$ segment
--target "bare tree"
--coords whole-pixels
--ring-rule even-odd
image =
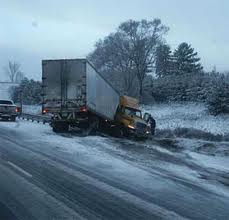
[[[117,32],[118,33],[113,33],[108,36],[103,40],[99,40],[95,45],[96,49],[88,56],[89,60],[93,63],[98,70],[100,72],[104,75],[114,84],[115,84],[118,89],[124,93],[128,94],[131,93],[133,82],[136,77],[132,68],[133,66],[129,56],[128,42],[126,41],[121,33]]]
[[[25,79],[25,76],[23,72],[19,71],[16,75],[15,80],[16,83],[20,83],[21,81]]]
[[[14,61],[9,61],[7,66],[5,67],[4,68],[5,73],[9,78],[11,83],[12,82],[16,82],[17,77],[19,78],[17,79],[21,78],[23,73],[21,72],[20,68],[20,64]]]
[[[162,37],[168,30],[167,26],[162,25],[160,19],[156,19],[152,21],[141,20],[143,21],[136,21],[130,20],[121,24],[118,28],[116,32],[111,34],[104,39],[99,41],[95,46],[95,50],[89,55],[89,58],[100,72],[106,72],[111,73],[118,74],[122,80],[122,84],[126,92],[129,93],[136,89],[135,82],[137,81],[139,85],[138,89],[140,98],[141,98],[143,91],[143,81],[145,77],[152,67],[155,61],[155,53],[157,45],[162,41]]]
[[[133,63],[134,67],[136,70],[136,74],[139,84],[139,96],[141,99],[143,92],[143,81],[147,73],[148,72],[152,71],[152,67],[155,61],[155,54],[157,46],[162,40],[162,36],[168,31],[168,27],[163,26],[160,19],[154,19],[153,21],[149,21],[145,20],[138,21],[130,20],[121,24],[119,27],[119,31],[123,34],[130,44],[129,49],[130,47],[129,55],[130,59]]]

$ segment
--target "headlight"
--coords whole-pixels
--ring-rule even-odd
[[[128,125],[128,128],[133,129],[134,129],[136,128],[132,125]]]

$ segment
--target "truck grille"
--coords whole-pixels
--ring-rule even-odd
[[[145,132],[147,127],[146,124],[140,123],[141,122],[136,122],[136,128],[138,131]]]

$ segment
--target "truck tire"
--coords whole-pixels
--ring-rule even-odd
[[[57,127],[56,125],[52,127],[53,132],[58,133],[60,133],[61,132],[58,126]]]
[[[122,126],[117,126],[113,129],[112,134],[116,137],[120,138],[124,137],[128,137],[129,135],[129,134],[126,128]]]
[[[11,116],[10,119],[11,121],[15,122],[16,120],[16,116]]]
[[[55,122],[52,124],[53,132],[58,133],[64,132],[68,132],[69,128],[69,127],[68,123],[64,122]]]

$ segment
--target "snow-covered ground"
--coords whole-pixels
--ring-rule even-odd
[[[184,179],[195,183],[199,185],[206,186],[210,189],[220,194],[229,194],[229,191],[222,185],[221,191],[215,183],[218,179],[226,181],[229,170],[229,160],[227,152],[229,156],[229,143],[225,142],[212,142],[200,140],[180,138],[171,139],[157,138],[151,141],[141,142],[137,142],[130,140],[96,136],[80,137],[70,134],[66,134],[58,135],[52,132],[52,129],[47,125],[39,124],[21,120],[17,120],[17,123],[7,122],[0,122],[0,127],[8,130],[11,134],[15,133],[21,137],[28,139],[28,130],[29,132],[29,139],[31,143],[42,141],[41,147],[43,152],[52,150],[52,152],[59,151],[64,155],[74,157],[81,158],[81,163],[95,163],[95,160],[105,164],[109,173],[111,168],[120,175],[126,176],[126,170],[129,170],[128,178],[135,178],[136,172],[143,177],[146,178],[144,170],[162,175],[167,175],[174,178]],[[205,180],[207,175],[209,175],[213,181]],[[46,149],[48,145],[50,149]],[[103,164],[102,168],[105,169]]]
[[[224,135],[229,134],[229,115],[225,115],[213,116],[208,114],[206,106],[204,104],[196,103],[186,103],[182,104],[173,103],[169,104],[157,104],[150,106],[143,106],[144,111],[150,112],[156,120],[158,129],[163,130],[167,129],[172,130],[183,128],[189,128],[198,130],[211,133],[217,135]]]

